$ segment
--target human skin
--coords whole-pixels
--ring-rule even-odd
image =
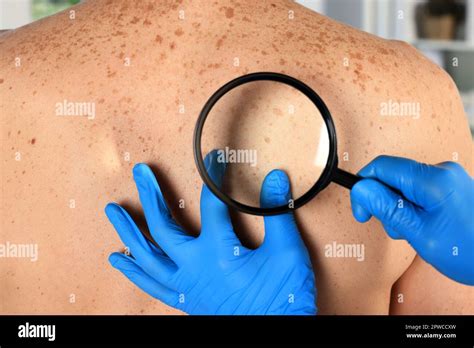
[[[0,36],[0,92],[2,169],[1,242],[39,244],[38,262],[12,258],[0,258],[1,313],[180,314],[142,292],[106,263],[110,252],[124,249],[102,210],[111,200],[126,206],[147,233],[131,174],[134,163],[147,162],[154,170],[175,217],[193,236],[199,233],[199,195],[202,183],[192,158],[192,132],[201,107],[217,88],[237,76],[258,71],[276,71],[296,77],[317,91],[329,107],[337,129],[340,167],[354,173],[379,154],[402,156],[429,163],[454,160],[472,171],[472,140],[456,86],[446,73],[405,43],[384,40],[326,18],[289,1],[114,1],[96,0],[75,7],[75,20],[64,12]],[[318,292],[319,314],[473,313],[473,290],[442,277],[419,260],[406,242],[390,240],[377,220],[361,225],[352,217],[348,190],[332,184],[295,214],[312,259]],[[235,228],[245,245],[256,248],[263,239],[263,220],[258,217],[232,212]],[[96,102],[96,118],[55,116],[55,104],[64,100]],[[390,100],[421,103],[420,118],[381,116],[381,104]],[[365,260],[325,257],[325,246],[334,242],[364,244]],[[301,130],[294,129],[287,136],[296,137]],[[404,302],[398,304],[396,294],[403,294]],[[14,66],[16,57],[22,58],[20,67]],[[261,136],[262,129],[253,129],[254,136]],[[18,152],[22,160],[14,160]]]

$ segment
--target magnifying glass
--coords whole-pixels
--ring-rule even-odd
[[[281,214],[301,207],[332,182],[336,183],[349,189],[362,178],[338,168],[336,130],[329,110],[317,93],[304,83],[294,78],[283,74],[270,72],[260,72],[242,76],[227,83],[221,87],[211,96],[202,109],[196,124],[193,141],[195,162],[202,179],[214,195],[229,206],[245,213],[262,216]],[[287,204],[275,207],[265,207],[260,204],[261,185],[266,175],[273,169],[284,170],[289,176],[293,198]],[[216,150],[217,161],[225,163],[226,169],[223,183],[220,188],[208,174],[203,159],[211,150]]]

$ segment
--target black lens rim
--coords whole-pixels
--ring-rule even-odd
[[[299,208],[313,198],[331,182],[332,174],[337,165],[337,144],[335,128],[330,112],[326,105],[317,93],[303,82],[292,77],[284,74],[272,72],[258,72],[241,76],[232,80],[221,87],[209,98],[201,111],[196,124],[193,137],[193,145],[194,159],[200,175],[203,181],[215,196],[227,205],[247,214],[262,216],[267,216],[285,213]],[[241,85],[257,81],[273,81],[282,83],[297,89],[312,101],[321,114],[327,127],[329,139],[329,152],[326,166],[319,178],[309,190],[297,199],[293,201],[293,207],[286,205],[269,208],[264,208],[251,206],[238,202],[222,192],[214,183],[207,173],[205,168],[201,145],[201,137],[205,122],[209,113],[218,100],[231,90]]]

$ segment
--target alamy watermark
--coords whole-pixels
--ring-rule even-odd
[[[391,116],[406,117],[410,117],[414,119],[419,119],[421,114],[421,106],[419,102],[401,102],[390,100],[380,103],[380,116]]]
[[[217,161],[219,163],[247,163],[251,165],[249,166],[255,167],[257,164],[257,151],[250,149],[230,149],[229,147],[225,147],[222,151],[222,149],[217,150],[217,156],[218,154]]]
[[[0,258],[29,258],[31,262],[36,262],[38,259],[38,244],[19,244],[11,243],[8,241],[5,243],[0,243]]]
[[[65,99],[61,102],[55,103],[55,110],[56,116],[79,116],[86,117],[90,120],[95,119],[96,109],[95,102],[72,102]]]
[[[324,256],[330,258],[354,258],[358,261],[361,262],[365,260],[365,248],[364,244],[352,244],[338,243],[334,241],[330,244],[325,244],[325,251]]]
[[[27,321],[24,325],[19,325],[18,330],[18,338],[45,338],[49,341],[55,341],[55,324],[45,324],[41,325],[35,324],[31,324]]]

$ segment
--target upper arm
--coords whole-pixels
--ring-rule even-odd
[[[417,256],[412,264],[402,276],[394,285],[392,289],[392,299],[390,309],[390,314],[421,314],[425,315],[442,314],[472,314],[474,311],[474,287],[472,287],[458,283],[441,274],[430,265]]]
[[[467,120],[459,94],[453,81],[448,74],[418,53],[415,49],[409,48],[407,44],[395,43],[405,46],[407,54],[417,58],[417,65],[425,73],[422,81],[418,82],[426,87],[423,99],[422,109],[430,112],[421,114],[431,122],[428,126],[433,129],[431,143],[425,145],[431,147],[431,154],[427,157],[428,162],[432,164],[444,161],[458,161],[472,176],[472,141]],[[460,284],[444,276],[417,255],[413,262],[410,266],[392,287],[392,291],[390,311],[391,314],[472,314],[474,310],[474,288]]]

